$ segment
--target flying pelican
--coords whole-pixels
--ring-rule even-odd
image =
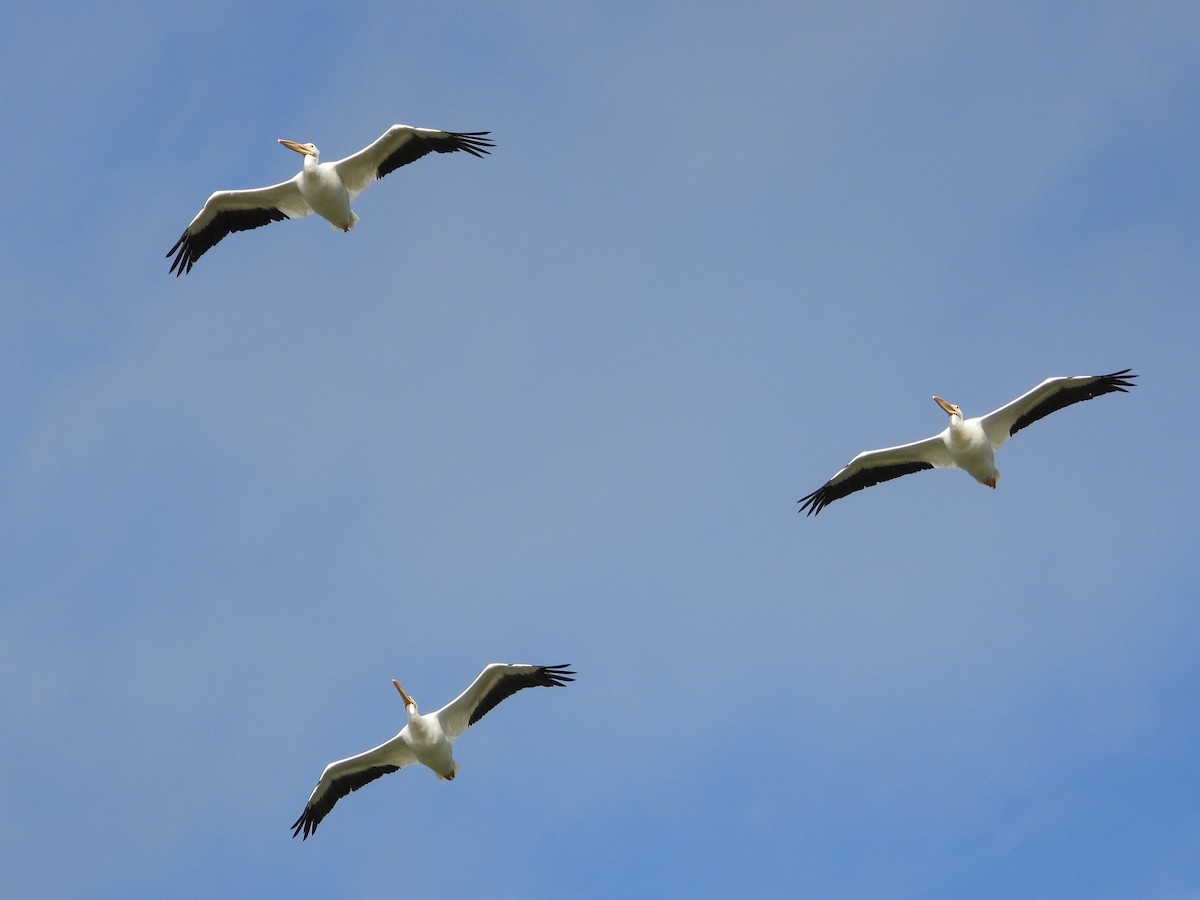
[[[980,483],[995,489],[1000,473],[994,463],[994,455],[1007,439],[1028,425],[1067,406],[1112,392],[1123,392],[1134,386],[1129,368],[1106,375],[1050,377],[1028,392],[986,415],[964,420],[960,408],[937,396],[932,398],[949,416],[949,426],[937,435],[908,444],[860,453],[818,489],[800,500],[800,511],[815,515],[831,502],[867,487],[925,469],[946,467],[963,469]]]
[[[260,227],[275,221],[306,216],[315,212],[330,222],[334,230],[348,232],[360,218],[350,208],[351,201],[373,181],[433,151],[441,153],[464,151],[479,158],[489,153],[494,144],[486,132],[460,133],[434,130],[397,124],[388,129],[380,138],[356,153],[334,162],[320,163],[317,146],[281,139],[277,142],[303,156],[303,170],[290,180],[264,188],[214,192],[166,256],[175,256],[169,271],[178,276],[190,270],[197,260],[228,234]]]
[[[488,665],[465,691],[447,705],[433,713],[420,715],[415,702],[397,680],[391,681],[403,699],[408,722],[395,737],[372,749],[326,766],[302,813],[293,825],[293,837],[303,834],[305,840],[313,832],[339,799],[380,777],[412,764],[420,763],[432,769],[439,779],[453,781],[460,767],[451,754],[454,741],[504,699],[525,688],[562,686],[574,680],[575,673],[567,668],[570,664],[550,666],[493,663]]]

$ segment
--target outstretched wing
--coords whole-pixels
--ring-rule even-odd
[[[388,129],[380,138],[358,152],[333,163],[338,174],[352,197],[364,190],[371,182],[432,152],[446,153],[464,151],[478,157],[488,154],[495,143],[486,136],[491,132],[456,133],[396,124]]]
[[[812,515],[819,514],[823,508],[834,501],[865,488],[926,469],[955,466],[940,434],[923,440],[893,447],[861,452],[817,490],[801,498],[799,511]]]
[[[303,834],[303,839],[314,833],[320,823],[342,797],[385,775],[418,761],[400,734],[387,742],[358,755],[331,763],[325,768],[302,813],[293,825],[293,837]]]
[[[980,418],[983,429],[994,448],[998,448],[1011,436],[1030,424],[1070,405],[1113,392],[1124,392],[1135,385],[1130,379],[1138,377],[1129,368],[1105,375],[1053,377],[1046,379],[1036,387],[1012,401]]]
[[[465,691],[435,714],[447,736],[453,741],[501,702],[522,689],[539,686],[547,687],[562,686],[574,680],[575,673],[567,668],[570,664],[543,666],[493,663],[488,665]]]
[[[313,211],[300,193],[297,181],[294,179],[264,188],[243,190],[221,191],[212,194],[172,248],[167,252],[166,257],[175,256],[169,271],[179,276],[189,271],[198,259],[230,233],[252,229],[277,221],[309,215]]]

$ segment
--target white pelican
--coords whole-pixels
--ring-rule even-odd
[[[562,686],[574,680],[575,673],[567,668],[570,664],[550,666],[493,663],[488,665],[466,690],[446,706],[430,714],[419,714],[415,701],[395,679],[392,683],[403,699],[408,722],[394,738],[372,749],[326,766],[302,813],[293,825],[293,837],[302,834],[306,840],[340,798],[374,780],[409,765],[420,763],[430,768],[441,780],[454,780],[460,767],[451,754],[454,741],[498,704],[519,690],[536,686]]]
[[[303,155],[303,171],[288,181],[259,189],[223,191],[213,193],[166,256],[175,257],[169,270],[178,276],[190,270],[200,257],[230,233],[252,229],[277,221],[305,216],[315,212],[330,222],[334,230],[348,232],[360,218],[350,208],[350,202],[373,181],[433,151],[441,153],[464,151],[478,157],[488,154],[495,143],[485,136],[491,132],[458,133],[419,128],[397,124],[388,129],[380,138],[351,156],[332,162],[320,163],[317,146],[279,139],[280,144]]]
[[[1028,425],[1066,406],[1113,392],[1123,392],[1134,386],[1130,368],[1106,375],[1050,377],[1028,392],[986,415],[964,420],[960,408],[937,396],[932,398],[949,416],[949,426],[939,434],[913,443],[860,453],[818,489],[800,500],[800,510],[810,515],[817,514],[831,502],[867,487],[925,469],[944,467],[963,469],[982,484],[995,489],[1000,473],[994,463],[994,453],[1013,435]]]

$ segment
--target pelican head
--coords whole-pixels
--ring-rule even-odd
[[[958,416],[961,421],[962,417],[961,409],[958,406],[947,401],[935,395],[931,398],[951,417]]]
[[[316,160],[319,156],[319,152],[315,144],[311,143],[302,144],[292,141],[284,139],[278,139],[278,142],[285,147],[306,156],[311,156]]]
[[[406,711],[413,715],[417,714],[417,707],[414,699],[410,696],[395,678],[391,681],[402,697]],[[411,712],[409,709],[411,706]]]

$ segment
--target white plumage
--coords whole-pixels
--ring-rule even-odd
[[[937,435],[908,444],[860,453],[818,489],[800,500],[800,509],[810,515],[818,514],[830,503],[864,488],[925,469],[938,468],[961,468],[984,485],[995,488],[1000,474],[995,465],[994,454],[1013,434],[1035,421],[1069,405],[1112,392],[1123,392],[1134,386],[1129,368],[1108,375],[1057,377],[1049,378],[1030,391],[986,415],[964,420],[960,408],[938,397],[932,397],[949,416],[949,426]]]
[[[575,679],[567,664],[548,666],[492,663],[487,666],[468,688],[446,706],[430,714],[420,715],[414,700],[396,680],[392,681],[404,701],[408,722],[394,738],[370,750],[326,766],[302,813],[293,825],[293,837],[300,835],[307,839],[339,799],[382,776],[418,762],[433,770],[439,779],[453,780],[460,768],[453,756],[453,743],[470,727],[503,700],[522,689],[537,686],[562,686]]]
[[[256,228],[277,221],[316,213],[329,221],[334,229],[348,232],[359,219],[349,204],[373,181],[431,152],[445,153],[463,151],[482,158],[495,144],[486,137],[490,132],[455,133],[396,124],[387,130],[380,138],[355,154],[333,162],[320,163],[317,146],[280,139],[279,143],[303,155],[303,170],[290,180],[264,188],[214,192],[166,255],[174,258],[169,271],[178,276],[190,270],[197,260],[229,233]]]

